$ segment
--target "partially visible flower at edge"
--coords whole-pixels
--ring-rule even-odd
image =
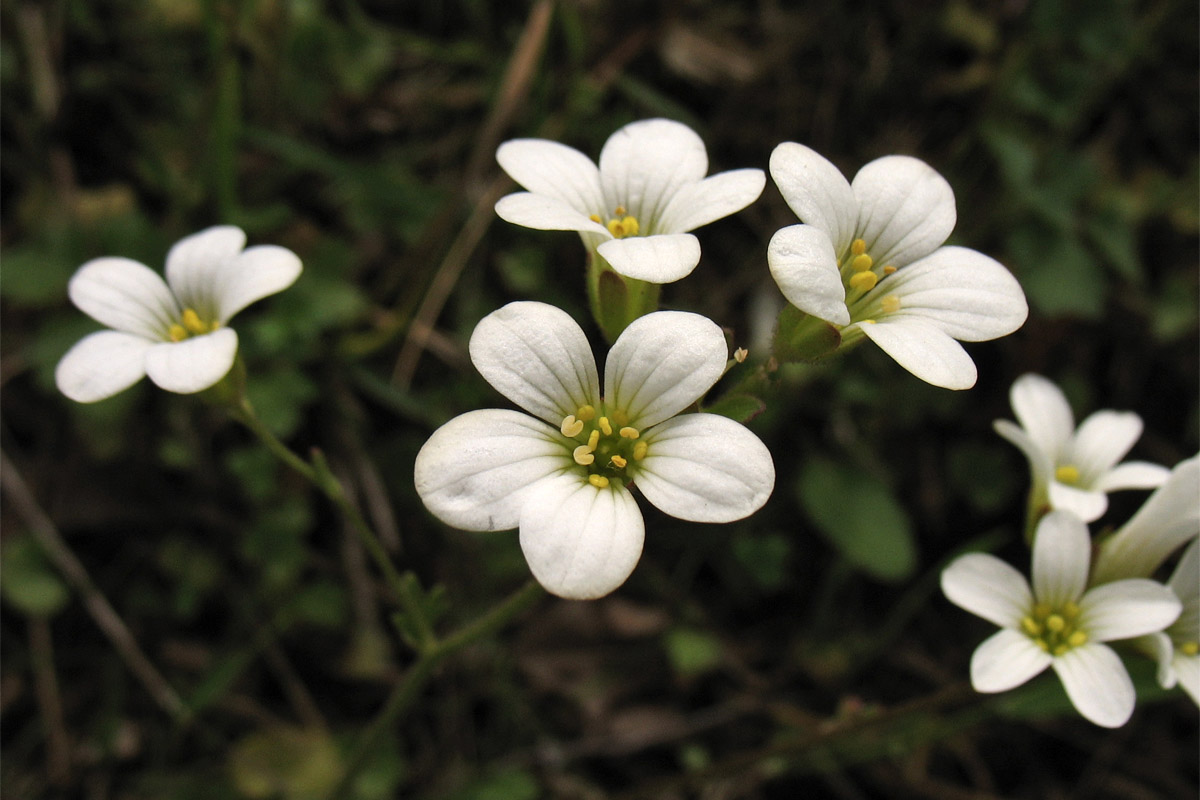
[[[1092,522],[1104,514],[1108,507],[1107,492],[1124,489],[1149,489],[1162,485],[1171,473],[1166,467],[1142,461],[1118,462],[1133,446],[1142,433],[1142,419],[1136,413],[1101,410],[1093,413],[1076,428],[1071,408],[1059,387],[1039,374],[1027,373],[1016,380],[1010,390],[1010,401],[1020,426],[1006,420],[995,420],[994,430],[1020,449],[1029,461],[1032,475],[1030,498],[1030,519],[1034,520],[1046,510],[1069,510],[1086,522]]]
[[[565,598],[592,599],[613,591],[626,580],[641,556],[645,523],[629,486],[635,484],[647,500],[668,514],[693,522],[730,522],[748,516],[763,505],[774,487],[774,467],[769,451],[751,431],[731,419],[708,413],[679,414],[716,384],[729,358],[723,333],[711,320],[693,313],[664,311],[642,316],[626,328],[608,352],[601,395],[597,367],[585,334],[570,316],[558,308],[538,302],[514,302],[486,316],[477,326],[468,345],[473,363],[491,385],[530,414],[500,409],[475,410],[454,418],[435,431],[417,455],[414,482],[425,507],[445,523],[462,529],[484,531],[519,528],[519,542],[535,578],[549,591]]]
[[[1171,688],[1178,683],[1196,704],[1200,706],[1200,540],[1194,539],[1181,558],[1168,583],[1182,603],[1182,611],[1178,619],[1162,632],[1143,637],[1135,642],[1158,661],[1158,682],[1165,688]]]
[[[166,281],[150,268],[126,257],[95,258],[80,267],[67,285],[69,297],[80,310],[111,329],[86,335],[63,356],[54,372],[58,389],[70,399],[84,403],[97,402],[123,391],[145,376],[166,391],[186,394],[201,391],[219,382],[233,366],[238,346],[237,334],[226,326],[231,317],[251,303],[289,287],[302,272],[300,258],[282,246],[262,245],[244,249],[246,234],[235,226],[216,226],[186,237],[171,247],[166,260]]]
[[[969,666],[973,688],[984,693],[1002,692],[1019,686],[1052,666],[1074,706],[1089,721],[1105,727],[1121,727],[1131,716],[1136,700],[1135,688],[1119,656],[1104,642],[1134,638],[1161,631],[1177,619],[1182,605],[1172,590],[1154,581],[1137,577],[1086,589],[1092,544],[1086,525],[1070,512],[1058,511],[1046,515],[1038,525],[1032,553],[1032,586],[1020,572],[991,554],[973,553],[959,557],[942,572],[941,587],[948,600],[1002,628],[977,647]]]
[[[954,192],[944,178],[925,163],[909,156],[886,156],[866,164],[850,183],[826,158],[798,143],[786,142],[777,146],[770,159],[770,172],[785,200],[803,223],[778,230],[768,246],[768,265],[782,293],[795,308],[835,329],[837,334],[821,348],[837,349],[869,338],[912,374],[933,385],[951,389],[970,389],[978,377],[974,363],[958,341],[987,341],[1015,332],[1024,322],[1029,310],[1021,287],[1004,266],[973,249],[942,245],[956,224]]]

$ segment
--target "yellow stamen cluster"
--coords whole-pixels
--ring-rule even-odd
[[[206,323],[193,308],[183,309],[180,322],[170,325],[168,329],[168,335],[171,341],[179,342],[191,337],[206,334],[216,330],[221,326],[217,319]]]
[[[1072,649],[1086,643],[1089,639],[1087,633],[1077,626],[1081,608],[1075,603],[1069,601],[1059,609],[1051,608],[1047,603],[1036,603],[1029,615],[1022,618],[1021,627],[1040,649],[1054,656],[1060,656]]]
[[[881,270],[876,270],[875,260],[867,253],[867,246],[865,240],[858,238],[852,241],[849,254],[841,261],[843,276],[849,289],[864,294],[871,291],[877,284],[881,278],[893,274],[897,269],[894,265],[884,265]],[[885,304],[884,310],[889,312],[893,310]]]
[[[1070,464],[1065,464],[1057,467],[1055,471],[1055,478],[1058,482],[1070,485],[1077,484],[1081,476],[1079,469],[1075,466]]]
[[[627,210],[624,206],[618,205],[614,210],[614,216],[606,221],[599,215],[593,213],[589,218],[594,222],[604,225],[613,237],[618,239],[638,235],[641,226],[635,216],[628,215]]]
[[[1181,643],[1178,647],[1179,651],[1185,655],[1194,656],[1200,654],[1200,642],[1194,641],[1188,641]]]
[[[589,482],[598,488],[607,487],[611,478],[627,482],[626,469],[630,463],[644,459],[648,451],[647,443],[638,441],[640,434],[639,430],[626,424],[627,418],[621,411],[614,411],[610,415],[597,412],[595,406],[585,405],[572,414],[564,417],[560,425],[560,433],[570,441],[573,461],[579,466],[587,468]]]

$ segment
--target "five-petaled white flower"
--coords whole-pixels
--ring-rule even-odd
[[[498,409],[475,410],[454,418],[436,431],[418,453],[414,469],[415,486],[426,507],[445,523],[464,529],[484,531],[519,528],[519,542],[535,578],[548,590],[566,598],[587,599],[606,595],[624,582],[639,560],[644,540],[644,520],[628,484],[635,483],[647,500],[668,514],[695,522],[730,522],[747,516],[763,505],[775,485],[772,456],[757,436],[734,420],[708,413],[679,414],[711,388],[727,367],[727,346],[721,330],[705,317],[687,312],[659,311],[636,319],[618,338],[607,355],[601,394],[597,367],[585,334],[569,315],[556,307],[536,302],[514,302],[486,316],[474,330],[468,346],[473,363],[491,385],[530,414]]]
[[[247,305],[289,287],[301,273],[301,262],[292,251],[271,244],[244,249],[245,233],[234,226],[217,226],[186,237],[171,247],[166,260],[166,282],[148,266],[124,257],[101,257],[83,264],[68,283],[68,294],[75,306],[110,329],[85,336],[64,355],[56,369],[56,385],[68,398],[86,403],[102,400],[126,389],[145,376],[165,390],[180,393],[194,393],[213,386],[232,368],[239,342],[236,333],[225,325],[231,317]]]
[[[1107,492],[1123,489],[1153,488],[1162,484],[1170,473],[1164,466],[1138,461],[1116,464],[1132,447],[1141,434],[1143,423],[1136,413],[1107,410],[1097,411],[1084,420],[1076,430],[1071,409],[1063,393],[1054,383],[1039,375],[1029,373],[1018,378],[1010,389],[1010,401],[1020,426],[1008,420],[995,420],[993,429],[1023,451],[1030,464],[1033,484],[1030,497],[1031,509],[1045,508],[1069,510],[1086,522],[1097,520],[1107,509]]]
[[[595,251],[618,273],[626,277],[657,284],[674,282],[690,274],[700,260],[700,243],[689,231],[739,211],[758,199],[766,182],[760,169],[739,169],[705,177],[709,163],[703,141],[687,125],[662,118],[633,122],[616,131],[603,145],[598,166],[578,150],[550,140],[520,139],[504,142],[497,150],[497,161],[507,174],[528,191],[505,196],[495,206],[496,213],[510,223],[543,230],[578,230],[586,246]]]
[[[970,667],[972,685],[978,691],[988,693],[1006,691],[1028,681],[1049,666],[1056,671],[1073,705],[1086,719],[1105,727],[1119,727],[1129,719],[1135,704],[1135,689],[1118,655],[1103,642],[1137,637],[1163,630],[1180,616],[1181,603],[1172,590],[1154,581],[1135,577],[1087,589],[1091,544],[1087,526],[1069,511],[1048,513],[1038,525],[1032,553],[1032,588],[1023,575],[1005,562],[989,554],[973,553],[959,557],[942,572],[941,583],[945,596],[960,607],[1000,626],[1001,630],[980,644],[973,654]]]
[[[768,245],[768,265],[782,293],[793,306],[840,329],[842,346],[868,338],[919,379],[944,388],[961,389],[973,387],[977,375],[974,362],[957,341],[986,341],[1012,333],[1024,323],[1028,310],[1022,289],[1007,269],[993,259],[969,248],[942,246],[957,221],[953,191],[944,178],[918,158],[886,155],[862,167],[851,184],[831,162],[804,145],[788,142],[777,145],[770,159],[770,172],[785,200],[803,223],[778,230]]]
[[[1171,688],[1178,683],[1196,704],[1200,705],[1200,540],[1193,540],[1184,553],[1167,584],[1181,600],[1183,609],[1178,619],[1162,632],[1145,637],[1137,642],[1158,660],[1158,682],[1165,688]]]

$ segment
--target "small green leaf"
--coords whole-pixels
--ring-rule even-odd
[[[705,406],[702,410],[707,413],[717,414],[744,423],[753,419],[766,410],[766,404],[760,398],[745,394],[727,394],[710,405]]]
[[[48,617],[60,612],[70,600],[70,594],[66,586],[53,570],[34,540],[26,535],[19,535],[5,541],[0,558],[0,589],[6,601],[29,616]]]
[[[710,633],[696,629],[679,627],[668,631],[665,637],[665,644],[668,656],[676,672],[684,677],[694,677],[710,671],[719,665],[721,658],[721,646],[719,640]]]

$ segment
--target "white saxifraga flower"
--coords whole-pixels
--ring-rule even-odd
[[[644,536],[644,520],[628,485],[634,482],[649,502],[674,517],[697,522],[729,522],[748,516],[763,505],[775,485],[772,456],[757,436],[732,419],[705,413],[679,414],[715,385],[727,365],[727,347],[721,330],[706,317],[686,312],[658,311],[635,320],[618,338],[607,355],[601,394],[597,367],[585,334],[569,315],[556,307],[536,302],[514,302],[488,315],[477,326],[468,345],[473,363],[490,384],[532,416],[513,410],[481,409],[456,417],[434,432],[418,454],[414,469],[415,486],[426,507],[443,522],[462,529],[484,531],[519,528],[520,545],[535,577],[548,590],[565,598],[588,599],[602,596],[622,585],[640,558]]]
[[[215,385],[234,364],[238,343],[236,332],[225,326],[231,317],[249,304],[289,287],[301,273],[301,262],[295,254],[280,246],[262,245],[243,250],[246,234],[234,226],[217,226],[186,237],[171,247],[166,260],[166,281],[147,266],[123,257],[101,257],[83,264],[68,283],[68,294],[75,306],[110,329],[85,336],[64,355],[56,369],[56,385],[68,398],[85,403],[100,401],[126,389],[145,376],[166,391],[191,394]]]
[[[1168,584],[1182,602],[1183,609],[1178,619],[1162,632],[1141,638],[1138,643],[1155,656],[1159,666],[1157,678],[1162,687],[1171,688],[1178,683],[1196,704],[1200,705],[1200,540],[1193,540],[1185,551]]]
[[[1018,378],[1010,389],[1010,401],[1020,426],[1006,420],[996,420],[993,425],[997,433],[1017,446],[1029,460],[1032,475],[1031,506],[1071,511],[1085,522],[1093,522],[1105,513],[1108,503],[1106,493],[1114,490],[1154,488],[1168,479],[1169,471],[1164,466],[1138,461],[1117,463],[1132,447],[1142,433],[1142,420],[1136,413],[1103,410],[1092,413],[1076,430],[1071,409],[1063,393],[1054,383],[1039,375],[1029,373]]]
[[[1052,666],[1077,710],[1091,722],[1106,727],[1119,727],[1129,719],[1135,704],[1135,689],[1118,655],[1103,642],[1137,637],[1161,631],[1177,619],[1182,606],[1172,590],[1156,582],[1139,578],[1122,580],[1087,589],[1091,541],[1086,525],[1069,512],[1050,512],[1038,525],[1032,553],[1032,586],[1019,571],[990,554],[974,553],[959,557],[942,572],[942,591],[951,602],[1003,628],[976,648],[970,666],[972,684],[977,691],[988,693],[1006,691],[1020,685]]]
[[[703,141],[687,125],[662,118],[633,122],[616,131],[602,147],[598,166],[578,150],[550,140],[520,139],[504,142],[497,150],[496,159],[505,172],[528,191],[505,196],[496,205],[496,213],[508,222],[536,229],[578,231],[589,249],[596,251],[616,272],[626,277],[657,284],[674,282],[690,274],[700,260],[700,243],[690,231],[739,211],[758,199],[765,184],[765,174],[759,169],[738,169],[706,177],[709,162]]]
[[[1015,332],[1025,321],[1029,309],[1020,286],[1004,266],[973,249],[943,245],[956,223],[955,199],[949,183],[923,161],[907,156],[884,156],[862,167],[851,184],[830,161],[804,145],[785,141],[772,152],[769,169],[781,193],[803,224],[786,227],[775,233],[768,247],[768,265],[785,298],[795,307],[838,328],[843,346],[867,337],[918,378],[943,388],[966,389],[974,385],[977,374],[974,362],[958,342],[991,340]]]

